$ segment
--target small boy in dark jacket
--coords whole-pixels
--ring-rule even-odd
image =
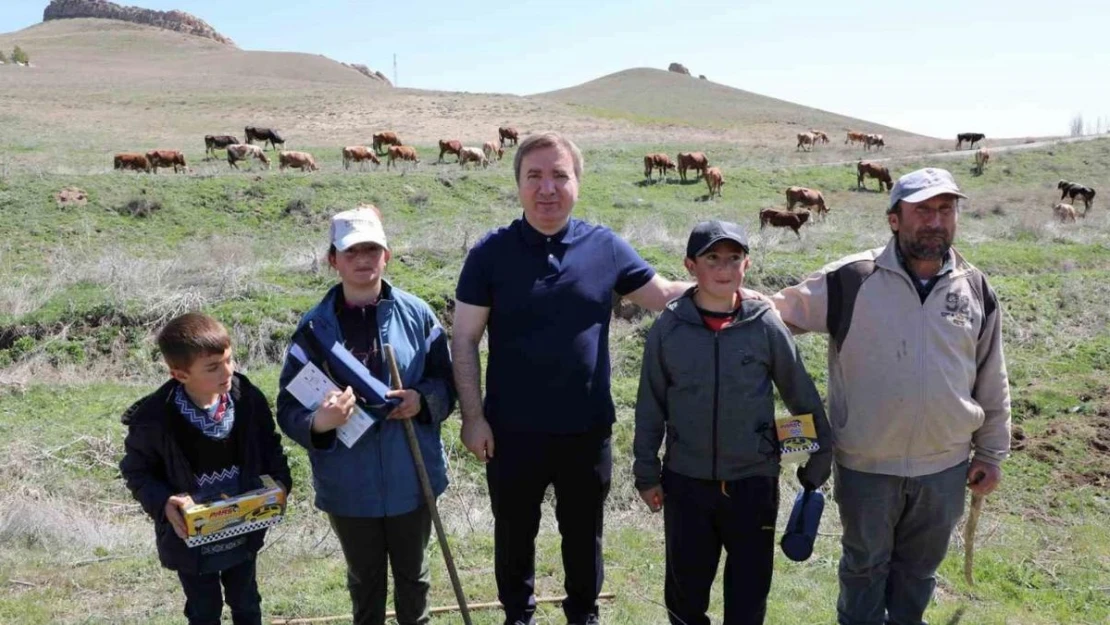
[[[120,469],[129,490],[154,521],[157,548],[161,565],[178,573],[186,599],[184,613],[190,625],[219,625],[224,600],[229,605],[234,625],[261,625],[261,611],[255,565],[256,554],[263,544],[265,529],[190,548],[185,544],[186,528],[182,512],[188,505],[236,495],[262,486],[260,475],[269,475],[288,492],[291,486],[290,472],[266,397],[244,376],[234,372],[230,335],[221,323],[202,313],[188,313],[171,320],[161,331],[156,342],[173,378],[133,405],[121,417],[128,429]]]
[[[748,238],[736,224],[714,221],[699,223],[690,234],[684,264],[698,284],[669,304],[654,324],[646,340],[635,418],[634,471],[637,489],[652,512],[664,509],[666,553],[665,600],[672,624],[708,625],[707,609],[722,547],[727,551],[724,585],[724,624],[763,624],[772,577],[775,527],[779,500],[780,453],[776,435],[772,381],[792,414],[812,414],[820,447],[797,472],[805,489],[818,489],[830,476],[832,443],[820,396],[806,370],[789,331],[766,302],[740,299],[740,288],[750,262]],[[662,464],[658,453],[665,436],[667,445]]]

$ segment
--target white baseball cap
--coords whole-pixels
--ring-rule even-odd
[[[887,213],[893,212],[897,208],[899,201],[906,201],[912,203],[918,203],[939,195],[946,194],[954,195],[960,198],[968,198],[960,190],[950,172],[940,168],[924,168],[904,175],[897,180],[890,193],[890,201]]]
[[[388,250],[387,240],[381,220],[376,209],[369,207],[359,207],[354,209],[341,212],[332,217],[330,231],[330,238],[337,251],[341,252],[355,245],[362,243],[375,243]]]

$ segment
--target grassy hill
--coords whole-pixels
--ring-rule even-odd
[[[170,314],[201,307],[230,325],[240,365],[273,399],[279,362],[295,321],[336,279],[320,262],[330,213],[368,200],[382,206],[395,255],[387,273],[393,281],[427,299],[448,322],[448,303],[466,249],[481,233],[520,215],[508,162],[466,173],[453,164],[427,164],[406,173],[341,171],[337,153],[321,152],[322,172],[308,175],[271,173],[181,175],[0,173],[0,467],[0,622],[26,624],[167,624],[178,620],[182,602],[173,574],[157,567],[149,522],[131,501],[114,468],[122,452],[121,410],[162,378],[151,335]],[[1100,203],[1079,224],[1055,224],[1049,212],[1060,176],[1110,188],[1110,140],[998,155],[982,177],[969,174],[970,161],[949,164],[972,199],[961,217],[958,248],[989,275],[1005,309],[1004,332],[1014,398],[1015,450],[1001,490],[990,498],[980,528],[976,588],[964,585],[958,539],[943,566],[930,622],[999,625],[1102,624],[1110,617],[1110,534],[1104,521],[1110,513],[1110,387],[1110,314],[1102,304],[1110,294],[1110,215]],[[772,292],[839,256],[885,242],[884,194],[855,191],[854,172],[843,166],[773,167],[740,148],[717,147],[712,155],[727,173],[723,199],[705,202],[702,182],[643,184],[634,149],[617,143],[588,149],[578,216],[612,226],[667,276],[680,277],[682,242],[694,221],[711,216],[738,220],[753,232],[752,286]],[[614,484],[606,517],[607,588],[618,596],[602,608],[604,621],[620,625],[663,624],[661,519],[643,511],[630,477],[631,422],[643,339],[651,318],[614,322],[611,339],[617,411]],[[297,483],[289,521],[272,532],[259,568],[267,616],[319,616],[350,611],[338,546],[323,516],[313,508],[310,476],[304,452],[286,440]],[[445,428],[452,485],[440,502],[465,587],[473,602],[493,599],[491,517],[482,469],[462,448],[454,419]],[[778,557],[768,624],[792,625],[803,612],[814,622],[834,621],[838,522],[831,500],[814,558],[800,565]],[[833,213],[801,232],[757,231],[757,209],[780,203],[783,187],[803,183],[824,190]],[[561,593],[561,569],[553,511],[548,504],[539,539],[537,588],[544,594]],[[805,336],[798,342],[819,388],[825,390],[825,337]],[[434,604],[450,603],[452,594],[438,553],[432,553]],[[51,196],[65,185],[87,190],[89,205],[60,208]],[[796,486],[784,476],[782,516]],[[500,623],[496,613],[480,613],[474,623]],[[558,608],[545,607],[540,618],[559,622]],[[927,163],[913,160],[897,165],[896,174]],[[711,614],[721,616],[720,596],[715,594]],[[133,210],[145,202],[152,210],[144,217]]]
[[[641,121],[727,128],[738,126],[763,130],[777,129],[783,138],[814,127],[843,139],[844,130],[854,130],[878,133],[900,138],[917,136],[900,130],[761,95],[683,74],[651,68],[634,68],[610,74],[573,87],[537,94],[537,98],[549,99],[572,104],[599,115]]]

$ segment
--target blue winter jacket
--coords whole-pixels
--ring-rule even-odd
[[[397,516],[413,511],[424,503],[419,481],[402,422],[398,420],[381,420],[366,431],[350,449],[334,436],[313,435],[310,429],[314,413],[302,405],[286,388],[303,366],[297,358],[287,354],[279,382],[277,417],[281,430],[309,452],[316,494],[315,505],[324,512],[340,516],[363,517]],[[440,425],[453,410],[456,397],[448,338],[430,306],[419,298],[383,282],[382,294],[376,313],[380,343],[393,345],[404,388],[416,390],[422,395],[422,412],[412,420],[433,490],[438,497],[447,487],[446,460],[440,436]],[[310,322],[327,346],[336,341],[342,342],[337,315],[337,296],[342,285],[335,285],[320,303],[302,318],[298,330]]]

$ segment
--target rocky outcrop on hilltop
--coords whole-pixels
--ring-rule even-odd
[[[159,11],[137,7],[123,6],[104,0],[52,0],[43,12],[43,21],[79,18],[90,18],[111,19],[152,26],[191,35],[207,38],[234,47],[234,41],[218,32],[203,20],[182,11]]]
[[[682,74],[687,75],[691,74],[690,70],[680,63],[673,62],[668,66],[668,71]]]
[[[388,86],[393,86],[391,81],[381,72],[372,70],[365,65],[361,64],[355,64],[343,63],[343,65],[355,70],[373,80],[382,82]]]

